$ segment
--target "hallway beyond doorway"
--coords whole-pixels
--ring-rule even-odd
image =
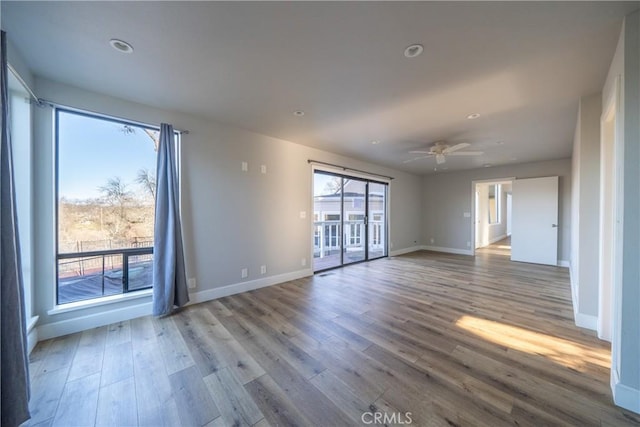
[[[499,241],[484,247],[476,249],[476,255],[486,255],[488,254],[502,256],[510,258],[511,256],[511,236],[509,236]]]

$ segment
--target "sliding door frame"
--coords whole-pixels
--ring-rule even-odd
[[[348,171],[323,165],[311,164],[311,176],[310,221],[310,234],[311,238],[310,253],[311,270],[315,273],[321,273],[330,270],[346,266],[379,259],[390,256],[390,238],[389,234],[390,224],[389,206],[390,196],[390,181],[380,177],[363,173]],[[314,239],[315,227],[314,222],[315,210],[313,193],[314,195],[315,177],[316,173],[342,178],[340,201],[340,264],[320,270],[315,270],[314,265]],[[344,179],[352,179],[364,182],[365,186],[364,200],[365,212],[364,237],[364,259],[344,264],[345,235],[344,184]],[[369,258],[369,225],[371,218],[369,199],[369,189],[371,183],[383,185],[385,189],[384,200],[384,254],[374,258]]]

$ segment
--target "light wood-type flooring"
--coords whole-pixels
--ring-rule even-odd
[[[31,357],[33,425],[190,426],[336,426],[375,425],[376,420],[392,425],[439,426],[612,426],[639,425],[640,417],[613,405],[609,382],[610,351],[608,344],[574,325],[567,269],[510,262],[506,256],[479,251],[476,257],[421,252],[349,266],[304,279],[191,306],[167,318],[144,317],[38,343]]]

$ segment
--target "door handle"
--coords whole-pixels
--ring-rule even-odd
[[[552,228],[556,228],[559,226],[556,224],[552,224]]]

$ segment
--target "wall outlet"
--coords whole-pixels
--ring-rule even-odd
[[[248,270],[247,268],[243,268],[241,271],[241,278],[247,278],[248,276]]]
[[[470,218],[471,215],[470,212],[464,212],[463,215],[463,217],[468,218]]]
[[[267,166],[265,165],[261,165],[261,172],[262,174],[266,174],[267,172]]]
[[[262,265],[260,268],[260,271],[262,275],[266,274],[267,270],[267,269],[266,265]]]
[[[435,240],[432,236],[430,239],[430,243],[433,244],[435,243]]]
[[[304,266],[302,267],[306,266],[307,260],[306,262],[306,258],[301,258],[301,266]]]
[[[248,163],[243,161],[241,164],[241,169],[243,172],[247,172],[248,170]]]
[[[196,278],[189,278],[188,281],[188,289],[195,289],[196,287]]]
[[[305,219],[306,217],[306,211],[300,211],[299,215],[300,219]]]

